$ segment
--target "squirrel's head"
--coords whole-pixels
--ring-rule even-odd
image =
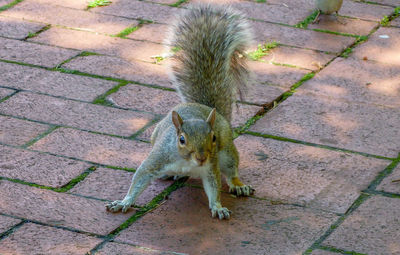
[[[210,158],[214,155],[216,150],[217,138],[214,133],[214,127],[216,116],[216,112],[215,107],[210,113],[207,120],[194,119],[190,120],[183,120],[177,112],[173,111],[172,114],[172,121],[176,129],[177,133],[177,146],[179,154],[184,158],[188,160],[191,160],[198,165],[201,166],[210,162]]]

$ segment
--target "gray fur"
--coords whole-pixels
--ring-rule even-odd
[[[174,25],[171,34],[168,44],[172,47],[176,47],[180,50],[172,57],[171,73],[173,81],[178,90],[183,102],[193,102],[202,104],[214,108],[230,122],[232,109],[232,105],[236,100],[238,94],[243,94],[249,81],[249,72],[246,67],[246,58],[245,49],[249,46],[252,41],[249,25],[243,16],[238,12],[226,7],[219,7],[207,5],[201,5],[193,8],[182,15]]]

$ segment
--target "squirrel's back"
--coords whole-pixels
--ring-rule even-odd
[[[242,94],[249,80],[249,73],[246,67],[246,56],[244,52],[252,40],[249,25],[241,14],[225,6],[198,5],[180,16],[173,27],[168,43],[176,52],[172,59],[172,78],[183,101],[200,103],[216,109],[221,114],[229,121],[231,120],[232,105],[236,100],[238,93]]]

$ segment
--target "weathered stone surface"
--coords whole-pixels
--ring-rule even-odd
[[[0,234],[6,231],[15,225],[21,222],[21,220],[5,216],[1,215],[0,216]]]
[[[156,24],[152,23],[154,24],[146,24],[141,27],[136,31],[135,31],[127,36],[129,38],[137,40],[144,40],[153,42],[158,43],[164,43],[164,39],[165,40],[168,33],[168,29],[169,29],[168,25],[162,24]]]
[[[67,7],[77,9],[87,9],[88,5],[88,1],[76,0],[71,0],[67,1],[63,0],[33,0],[36,2],[43,4],[51,4],[51,5]]]
[[[38,31],[45,26],[44,24],[29,22],[19,19],[8,17],[1,16],[0,19],[0,36],[17,39],[23,39],[28,36],[29,33],[34,33]]]
[[[133,210],[125,214],[120,213],[118,214],[107,212],[105,206],[104,202],[80,197],[69,194],[55,192],[6,181],[2,180],[0,183],[0,191],[2,195],[0,198],[0,213],[16,215],[15,216],[38,221],[50,225],[67,227],[83,231],[102,235],[106,235],[123,223],[132,215]],[[0,247],[4,247],[2,244]]]
[[[88,130],[125,136],[129,136],[135,133],[142,128],[152,120],[153,116],[149,114],[136,112],[86,103],[30,93],[26,92],[21,92],[0,104],[0,113],[8,114],[21,117],[53,124],[68,126]]]
[[[256,189],[255,196],[275,200],[319,208],[343,214],[359,195],[362,190],[366,189],[380,171],[384,169],[390,162],[386,160],[368,158],[358,155],[333,151],[325,149],[246,135],[242,135],[234,141],[240,153],[239,173],[244,182]]]
[[[166,114],[175,106],[181,102],[180,98],[178,93],[164,90],[151,88],[132,84],[122,87],[118,92],[114,93],[107,97],[108,100],[112,102],[116,105],[125,108],[129,108],[141,111],[145,111],[160,114]]]
[[[180,9],[162,5],[146,2],[134,0],[115,0],[111,5],[100,8],[95,8],[91,11],[102,13],[132,18],[137,19],[141,19],[154,21],[160,23],[164,23],[168,24],[174,16],[174,14],[179,13]]]
[[[133,255],[131,254],[140,255],[159,255],[176,254],[176,253],[164,251],[158,251],[147,248],[137,247],[126,244],[123,244],[115,242],[110,242],[106,244],[105,244],[101,249],[96,252],[96,254],[103,255],[115,254],[124,255]]]
[[[0,6],[2,6],[10,3],[14,1],[12,0],[0,0]]]
[[[4,15],[17,18],[37,21],[50,24],[57,25],[93,32],[99,32],[109,34],[116,34],[120,32],[125,28],[138,25],[138,21],[130,19],[90,12],[68,8],[52,4],[38,2],[35,0],[27,0],[4,12]]]
[[[0,88],[0,100],[6,97],[7,96],[8,96],[15,92],[15,90],[4,88]]]
[[[50,254],[86,254],[99,243],[102,241],[101,239],[74,232],[41,225],[31,223],[27,223],[13,233],[8,237],[0,241],[0,254]]]
[[[235,199],[226,194],[222,194],[222,204],[233,212],[232,217],[229,221],[220,221],[211,217],[207,199],[202,189],[185,187],[173,193],[163,205],[143,217],[121,232],[116,240],[130,243],[159,250],[170,250],[194,254],[299,254],[306,250],[329,226],[337,217],[332,214],[298,207],[281,205],[272,206],[266,201],[249,198],[245,199]]]
[[[31,148],[37,150],[50,152],[61,155],[77,158],[102,164],[132,168],[137,168],[142,161],[146,158],[151,149],[151,145],[146,143],[125,139],[95,134],[92,133],[65,128],[60,128],[50,134],[34,144]]]
[[[374,104],[383,105],[396,108],[400,106],[400,66],[391,65],[387,64],[360,60],[353,58],[337,58],[313,78],[302,85],[298,90],[300,92],[309,91],[328,96],[332,98],[343,99],[353,102],[359,102],[369,104]]]
[[[0,62],[0,68],[3,72],[0,78],[0,84],[4,86],[10,87],[22,90],[26,90],[74,99],[88,101],[92,101],[98,96],[104,93],[118,84],[116,82],[108,81],[94,78],[51,71],[39,68],[35,68],[19,65]]]
[[[46,131],[50,127],[46,125],[24,120],[21,120],[4,116],[0,116],[0,142],[5,144],[14,145],[22,145],[26,143],[36,137],[40,134]]]
[[[123,39],[118,37],[114,37],[81,31],[53,27],[46,31],[31,39],[33,41],[57,46],[61,47],[87,51],[118,57],[129,60],[143,60],[149,62],[155,62],[154,56],[161,55],[165,50],[164,46],[159,44],[154,43]]]
[[[136,137],[138,139],[143,141],[147,141],[150,142],[151,138],[151,136],[157,124],[158,123],[156,123],[152,125],[146,129]]]
[[[251,118],[253,117],[264,108],[257,106],[253,105],[241,104],[235,104],[238,106],[233,106],[232,111],[232,119],[231,121],[232,127],[237,127],[242,126]]]
[[[392,21],[391,22],[390,24],[391,26],[400,27],[400,18],[399,17],[397,18]]]
[[[268,104],[272,102],[279,96],[289,89],[289,88],[286,89],[278,86],[274,86],[270,85],[256,83],[251,87],[253,88],[248,91],[243,99],[244,102],[247,102],[255,104],[262,105]]]
[[[387,192],[400,194],[400,166],[397,166],[393,171],[391,174],[384,178],[380,185],[377,188],[377,190],[379,190]]]
[[[344,249],[372,255],[383,255],[396,254],[400,253],[400,244],[398,241],[400,238],[400,226],[399,222],[400,214],[400,199],[377,196],[373,196],[366,201],[343,222],[323,243],[324,244]]]
[[[355,38],[342,36],[302,29],[261,22],[252,21],[251,24],[255,32],[255,36],[256,44],[262,44],[268,42],[277,42],[283,44],[316,50],[332,52],[340,52],[352,44],[355,40]]]
[[[43,66],[48,67],[54,67],[66,60],[72,57],[77,55],[79,51],[54,47],[45,45],[41,45],[34,43],[10,39],[0,37],[0,58],[3,59],[12,61],[21,62]]]
[[[400,119],[393,116],[399,116],[400,112],[398,108],[391,108],[374,105],[359,104],[337,99],[331,99],[325,96],[302,93],[301,95],[297,94],[289,98],[267,114],[249,129],[252,131],[286,137],[314,143],[321,144],[384,156],[391,157],[397,157],[397,154],[400,150],[400,132],[398,128]]]
[[[254,73],[256,86],[260,83],[268,85],[272,85],[279,86],[286,89],[290,88],[294,84],[302,78],[306,74],[310,71],[300,69],[282,66],[278,66],[267,62],[253,61],[249,61],[248,64],[250,70]],[[251,88],[250,91],[251,94]]]
[[[129,80],[147,84],[157,85],[164,87],[173,87],[173,86],[168,77],[167,70],[165,66],[136,61],[129,61],[114,57],[106,56],[89,56],[85,57],[79,57],[62,66],[67,68],[93,74]]]
[[[65,185],[72,179],[85,171],[90,165],[86,163],[60,157],[19,149],[8,147],[0,145],[0,176],[15,179],[17,179],[42,185],[49,186],[57,188]]]
[[[309,24],[307,28],[316,29],[327,30],[331,31],[351,34],[360,35],[368,35],[371,30],[378,26],[378,22],[374,22],[357,19],[353,19],[341,17],[337,17],[334,15],[319,15],[319,22]]]
[[[245,1],[241,1],[232,4],[233,7],[239,10],[244,13],[247,17],[255,19],[284,24],[294,25],[302,21],[306,18],[313,12],[313,8],[308,8],[303,5],[301,9],[299,6],[296,6],[296,1],[287,1],[285,5],[281,4],[256,3]]]
[[[265,56],[260,60],[281,64],[286,64],[308,69],[313,70],[318,70],[322,67],[335,56],[328,54],[312,50],[302,49],[290,47],[284,47],[280,46],[270,51],[269,55]]]
[[[330,252],[331,251],[319,250],[315,250],[310,254],[313,255],[338,255],[338,253]]]
[[[130,186],[132,178],[134,173],[125,171],[106,168],[98,168],[72,189],[69,191],[73,193],[112,201],[117,200],[122,200],[125,196]],[[171,184],[171,182],[158,180],[155,180],[152,184],[148,186],[144,192],[139,197],[135,204],[141,206],[146,204],[151,201],[154,197],[160,193]]]
[[[385,6],[377,5],[373,5],[366,3],[357,2],[351,1],[343,1],[343,4],[339,12],[340,15],[354,17],[362,19],[377,21],[380,21],[385,15],[388,16],[393,12],[393,8]]]
[[[362,59],[368,59],[399,66],[400,64],[400,47],[399,49],[400,41],[400,28],[388,27],[380,27],[368,40],[368,41],[355,48],[353,56]]]

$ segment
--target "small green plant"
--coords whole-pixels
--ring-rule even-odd
[[[384,16],[380,22],[381,25],[384,26],[388,26],[390,22],[390,20],[388,16]]]
[[[38,34],[30,32],[29,31],[27,38],[31,38],[36,36]]]
[[[316,18],[319,12],[320,11],[316,10],[314,12],[305,19],[299,23],[295,25],[295,27],[300,28],[307,28],[310,23],[314,22],[314,21]]]
[[[95,0],[88,3],[88,8],[92,8],[102,6],[106,6],[112,3],[111,1],[107,0]]]
[[[262,45],[261,44],[259,45],[258,46],[257,50],[253,51],[255,52],[251,52],[248,54],[250,58],[251,59],[255,61],[256,61],[263,57],[264,56],[268,55],[269,51],[272,49],[276,48],[278,45],[278,43],[276,42],[272,42],[270,43],[266,43]]]
[[[266,0],[256,0],[257,3],[266,3]]]
[[[139,29],[139,26],[135,26],[133,27],[129,27],[125,29],[116,35],[114,36],[122,38],[126,38],[126,36]]]

